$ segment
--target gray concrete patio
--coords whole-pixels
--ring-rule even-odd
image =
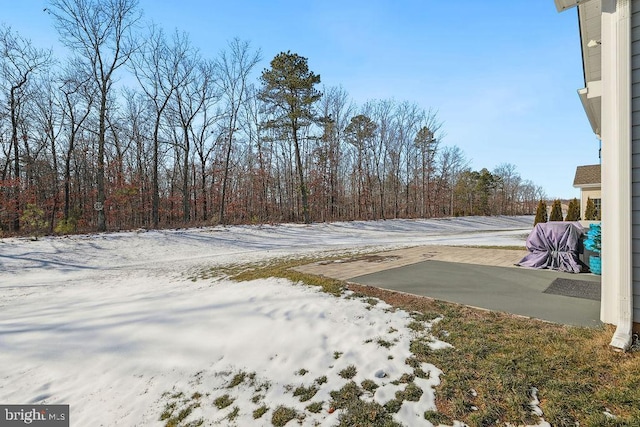
[[[575,274],[525,268],[514,266],[525,255],[527,251],[476,248],[429,246],[390,251],[359,257],[352,257],[336,262],[312,264],[298,268],[306,272],[396,291],[404,292],[484,309],[505,312],[562,324],[579,326],[596,327],[601,325],[599,318],[600,309],[599,290],[600,277],[592,274]]]

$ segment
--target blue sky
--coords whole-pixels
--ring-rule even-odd
[[[257,71],[267,68],[270,60],[280,52],[289,50],[307,57],[310,69],[321,76],[322,85],[343,87],[358,105],[372,99],[391,99],[414,102],[424,108],[435,110],[446,134],[442,144],[459,146],[471,161],[471,167],[492,169],[502,163],[514,163],[522,177],[542,186],[550,198],[579,197],[579,191],[571,186],[577,165],[598,163],[598,141],[590,128],[576,91],[584,86],[576,10],[556,13],[553,0],[456,0],[341,0],[238,0],[233,2],[208,0],[140,0],[145,21],[153,21],[171,32],[175,28],[189,32],[193,44],[207,57],[214,57],[235,37],[250,41],[253,47],[262,49],[263,59]],[[2,7],[0,20],[40,47],[55,47],[57,36],[51,18],[43,11],[47,0],[0,0]]]

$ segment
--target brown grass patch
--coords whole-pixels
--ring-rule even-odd
[[[493,425],[497,420],[514,424],[535,424],[539,420],[531,414],[532,388],[537,388],[545,420],[556,426],[574,426],[577,422],[584,426],[627,426],[640,425],[640,353],[618,353],[608,345],[613,332],[611,327],[596,329],[563,326],[507,314],[491,312],[371,287],[349,284],[350,290],[381,299],[397,308],[424,313],[440,313],[444,319],[433,326],[434,335],[453,345],[453,349],[430,351],[427,346],[412,345],[417,360],[432,363],[443,370],[442,383],[436,390],[438,411],[446,417],[462,421],[471,426]],[[610,418],[605,412],[615,415],[615,419]]]

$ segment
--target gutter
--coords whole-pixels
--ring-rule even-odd
[[[580,47],[581,51],[581,58],[583,74],[584,88],[587,89],[587,80],[585,62],[585,53],[583,44],[581,39]],[[576,7],[578,20],[578,30],[582,40],[582,22],[581,18],[580,7]],[[581,91],[584,89],[580,89],[578,92],[581,100],[586,111],[587,111],[586,92],[585,90],[584,97]],[[591,116],[587,115],[589,116],[589,120],[591,123]],[[596,129],[594,127],[592,122],[592,128]]]

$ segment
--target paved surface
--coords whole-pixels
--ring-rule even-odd
[[[372,286],[419,295],[490,310],[501,311],[563,324],[593,327],[599,326],[600,302],[589,299],[544,293],[556,278],[599,282],[601,277],[590,274],[573,274],[554,271],[523,268],[514,265],[525,256],[527,251],[436,246],[423,246],[347,258],[337,261],[311,264],[300,267],[301,271]]]

